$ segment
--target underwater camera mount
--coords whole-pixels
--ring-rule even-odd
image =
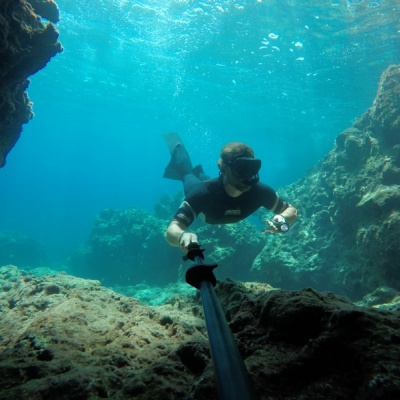
[[[217,264],[205,264],[203,252],[198,243],[191,243],[188,248],[188,254],[182,258],[186,261],[189,259],[196,263],[186,271],[186,282],[192,286],[200,290],[211,350],[218,387],[219,397],[222,400],[255,400],[259,398],[254,391],[249,374],[241,357],[217,297],[214,290],[216,283],[216,279],[213,271],[217,266]]]

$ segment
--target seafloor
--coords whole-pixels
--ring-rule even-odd
[[[0,331],[0,399],[140,399],[163,400],[190,399],[197,400],[218,398],[201,302],[197,291],[190,289],[187,294],[175,295],[172,287],[170,298],[161,306],[145,306],[136,299],[124,296],[104,287],[97,281],[80,279],[66,274],[47,275],[36,277],[11,266],[0,269],[1,296],[0,303],[2,321]],[[216,291],[256,390],[262,399],[397,399],[400,393],[400,329],[399,310],[395,303],[396,292],[377,293],[365,299],[364,307],[357,306],[345,299],[330,293],[306,289],[298,291],[282,291],[260,283],[242,283],[226,280],[217,284]],[[376,306],[386,296],[392,303]]]

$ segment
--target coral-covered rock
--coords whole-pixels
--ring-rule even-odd
[[[204,224],[200,225],[195,230],[198,235],[200,244],[206,249],[206,254],[208,262],[218,263],[218,278],[223,279],[229,277],[236,280],[247,280],[249,277],[249,267],[262,249],[267,239],[265,236],[261,235],[259,230],[252,224],[247,221],[242,221],[236,224],[220,225],[208,225]]]
[[[0,6],[0,20],[1,24],[0,41],[0,113],[2,117],[0,121],[0,168],[5,165],[7,155],[18,140],[22,129],[22,125],[26,123],[33,117],[32,104],[29,100],[26,90],[29,84],[28,78],[46,65],[53,56],[62,51],[62,47],[58,39],[58,32],[52,22],[46,23],[41,21],[40,15],[54,22],[58,20],[58,8],[52,0],[33,0],[31,6],[30,2],[23,0],[2,0]]]
[[[169,220],[156,217],[143,210],[131,208],[132,209],[111,209],[105,210],[99,214],[86,245],[78,252],[70,258],[70,265],[79,276],[100,279],[105,285],[133,285],[145,282],[157,285],[162,285],[177,281],[182,275],[183,254],[179,248],[171,247],[164,239],[164,234]],[[212,226],[196,221],[192,228],[198,233],[200,242],[205,247],[208,260],[219,264],[218,275],[220,279],[227,277],[244,280],[249,276],[249,267],[262,248],[265,239],[253,225],[245,221],[235,224],[224,226]]]
[[[157,218],[164,219],[170,219],[174,214],[179,207],[183,200],[184,196],[181,191],[177,191],[174,196],[172,196],[165,194],[161,197],[160,201],[155,205],[154,210],[154,214]]]
[[[360,297],[380,286],[389,286],[400,290],[400,248],[397,243],[400,233],[400,66],[391,66],[383,73],[376,98],[372,107],[350,127],[337,137],[335,148],[300,181],[282,190],[282,194],[291,199],[299,211],[299,221],[287,236],[280,235],[268,242],[253,264],[254,276],[277,286],[292,288],[311,286],[320,290],[331,290],[355,298]]]
[[[365,131],[369,130],[374,133],[376,137],[381,139],[384,144],[388,146],[392,146],[400,143],[400,87],[399,83],[400,79],[400,66],[391,66],[383,73],[379,83],[377,95],[372,106],[364,116],[354,123],[355,127]]]
[[[136,300],[102,287],[98,281],[88,281],[64,274],[35,277],[13,267],[2,267],[0,271],[0,309],[1,313],[0,336],[0,400],[42,398],[72,399],[77,398],[99,399],[103,398],[149,400],[206,400],[218,398],[217,389],[199,295],[176,296],[160,307],[146,307]],[[331,293],[323,293],[308,289],[291,292],[274,289],[265,284],[249,283],[239,284],[229,280],[217,284],[216,291],[243,359],[261,400],[330,399],[352,400],[357,399],[397,399],[400,395],[400,324],[399,313],[359,307]],[[378,294],[371,294],[372,302],[376,308]]]
[[[177,280],[179,276],[178,268],[182,260],[178,249],[169,246],[163,236],[168,221],[156,218],[143,210],[131,208],[132,209],[106,209],[98,215],[88,241],[81,251],[71,257],[70,264],[74,271],[81,276],[100,280],[107,285],[133,285],[138,283],[149,282],[156,285],[166,284]]]

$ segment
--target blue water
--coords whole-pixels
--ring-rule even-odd
[[[58,55],[41,71],[32,77],[28,91],[36,116],[24,128],[20,140],[8,156],[7,164],[0,172],[0,231],[17,232],[41,241],[54,260],[61,261],[87,238],[96,216],[103,208],[138,207],[151,211],[164,193],[174,194],[181,189],[179,183],[162,179],[163,170],[170,157],[161,133],[171,131],[179,131],[195,163],[202,163],[209,174],[217,174],[216,162],[221,146],[231,140],[245,141],[255,149],[256,156],[264,160],[260,179],[278,189],[299,179],[333,147],[335,137],[372,105],[380,75],[389,64],[400,63],[400,39],[399,6],[397,0],[376,2],[320,1],[173,1],[94,0],[79,2],[68,0],[58,0],[61,18],[57,26],[64,52]]]

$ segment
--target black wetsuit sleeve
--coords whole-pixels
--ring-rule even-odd
[[[172,219],[176,220],[182,224],[187,227],[191,224],[198,215],[198,214],[202,212],[205,205],[210,196],[206,185],[202,181],[200,184],[195,186],[186,196],[184,200]]]
[[[276,214],[280,214],[289,207],[289,203],[283,199],[278,195],[274,189],[267,185],[260,183],[259,186],[262,194],[260,195],[263,200],[263,206],[269,210]]]
[[[196,214],[191,207],[187,201],[183,201],[173,218],[175,220],[179,222],[185,226],[186,228],[190,226],[196,217]]]
[[[289,207],[289,203],[284,200],[280,198],[279,199],[277,205],[274,211],[272,211],[276,214],[279,214],[286,210]]]

